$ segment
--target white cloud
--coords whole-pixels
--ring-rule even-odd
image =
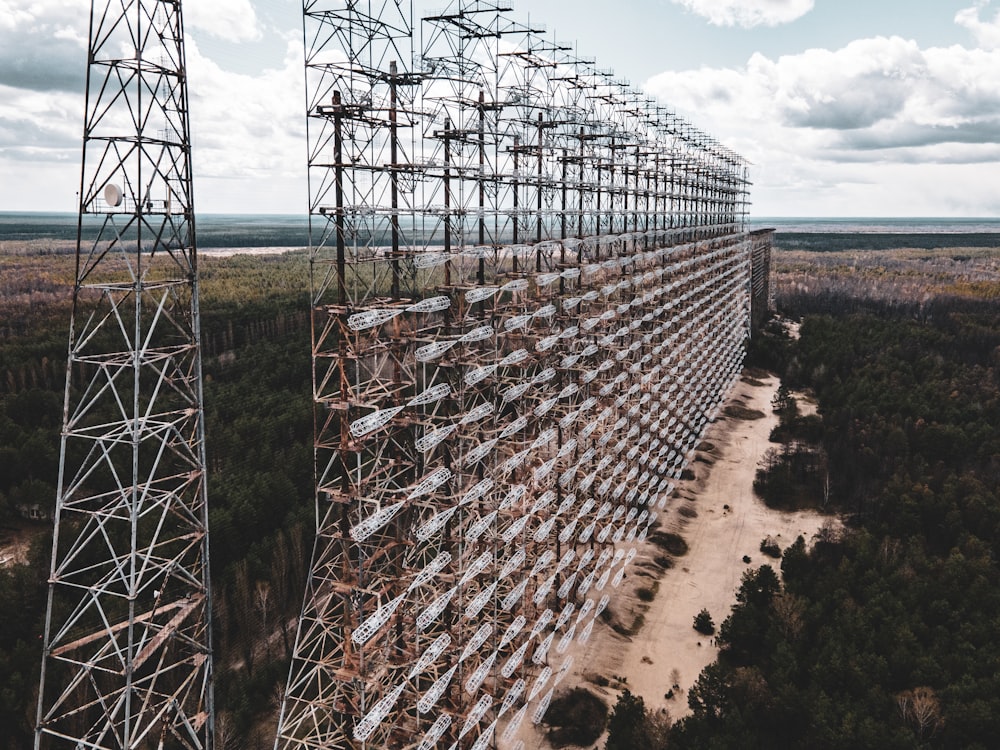
[[[83,98],[82,91],[75,95],[51,96],[45,93],[4,86],[0,83],[0,148],[6,153],[21,147],[51,147],[55,149],[73,148],[78,153],[83,125]]]
[[[675,3],[683,6],[694,13],[707,19],[711,24],[719,26],[740,26],[747,28],[763,25],[772,26],[792,22],[809,12],[814,7],[814,0],[671,0]]]
[[[0,205],[5,210],[38,208],[53,205],[65,210],[73,210],[73,195],[78,188],[88,16],[79,0],[0,0]],[[289,33],[279,41],[285,51],[270,68],[251,75],[231,72],[200,53],[196,40],[205,30],[186,35],[195,192],[200,210],[288,211],[305,207],[305,163],[301,34]],[[225,14],[211,10],[198,23],[206,23]],[[208,9],[210,0],[201,0],[200,7]],[[185,10],[199,7],[194,1]]]
[[[56,95],[0,85],[0,206],[1,210],[76,210],[75,194],[79,186],[79,167],[81,135],[83,126],[83,95],[62,92]]]
[[[73,91],[82,91],[85,71],[87,41],[80,29],[87,29],[87,14],[85,4],[72,0],[0,0],[0,84],[23,89]]]
[[[185,24],[189,29],[199,30],[230,42],[243,42],[260,40],[263,34],[260,23],[253,6],[249,0],[191,0],[184,5]]]
[[[940,214],[945,205],[955,213],[997,213],[998,190],[989,190],[1000,156],[1000,52],[957,47],[921,49],[915,42],[896,37],[860,39],[836,50],[813,49],[774,59],[755,53],[743,68],[731,69],[703,69],[661,74],[647,81],[646,89],[753,162],[757,214],[795,214],[797,206],[812,214],[857,214],[869,209],[884,215]]]
[[[281,66],[252,75],[228,71],[203,55],[194,39],[187,38],[187,51],[191,126],[196,195],[206,198],[210,195],[220,202],[218,206],[202,201],[200,210],[289,211],[289,192],[297,197],[305,192],[305,155],[304,91],[301,41],[289,38]],[[211,190],[201,190],[196,183],[213,181]],[[291,206],[305,206],[305,197]]]
[[[1000,9],[995,13],[992,21],[986,21],[980,20],[980,10],[987,8],[990,4],[989,0],[980,0],[976,5],[959,11],[954,18],[956,24],[969,30],[979,46],[988,49],[995,49],[1000,48]]]
[[[65,21],[76,16],[82,16],[86,14],[86,5],[74,0],[0,0],[0,29],[22,29],[35,25],[46,23],[44,19],[53,18],[59,18]]]
[[[79,30],[87,28],[87,8],[77,0],[0,0],[0,168],[0,208],[19,207],[43,207],[54,202],[63,210],[72,210],[79,179],[80,144],[83,125],[83,94],[86,65],[86,40]]]

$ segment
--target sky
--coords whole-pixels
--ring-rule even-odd
[[[514,11],[604,69],[610,68],[750,161],[752,217],[811,216],[1000,217],[1000,0],[616,0],[510,0]],[[300,0],[184,0],[196,206],[199,213],[302,213],[306,212],[304,96]],[[83,93],[90,3],[85,0],[0,0],[0,210],[76,211],[83,122]]]

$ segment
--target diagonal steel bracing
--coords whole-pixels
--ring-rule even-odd
[[[126,748],[211,748],[213,731],[207,517],[197,269],[181,3],[165,0],[111,0],[92,4],[87,80],[76,277],[70,337],[60,468],[35,748]]]
[[[697,443],[738,374],[748,330],[750,247],[745,231],[746,175],[743,160],[662,107],[510,14],[510,8],[488,0],[457,0],[438,12],[419,12],[405,0],[304,2],[311,228],[317,537],[275,748],[392,747],[515,748],[524,718],[539,722],[558,684],[573,671],[573,645],[587,641],[673,490]]]

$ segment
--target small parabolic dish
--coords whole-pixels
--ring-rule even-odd
[[[107,204],[112,207],[116,207],[121,204],[123,195],[121,188],[114,184],[108,184],[105,188],[104,193],[104,197]]]

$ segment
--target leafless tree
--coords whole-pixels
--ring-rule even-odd
[[[940,702],[932,688],[925,686],[921,686],[903,692],[897,695],[897,705],[903,719],[913,727],[921,741],[934,735],[944,725],[944,719],[941,714]]]
[[[264,641],[267,658],[270,661],[270,636],[269,617],[271,610],[270,583],[266,581],[256,581],[254,592],[254,606],[259,615],[260,627],[260,633]]]
[[[798,597],[783,591],[772,599],[772,606],[780,627],[786,638],[793,641],[797,639],[801,633],[804,623],[803,617],[805,608],[803,602]]]

